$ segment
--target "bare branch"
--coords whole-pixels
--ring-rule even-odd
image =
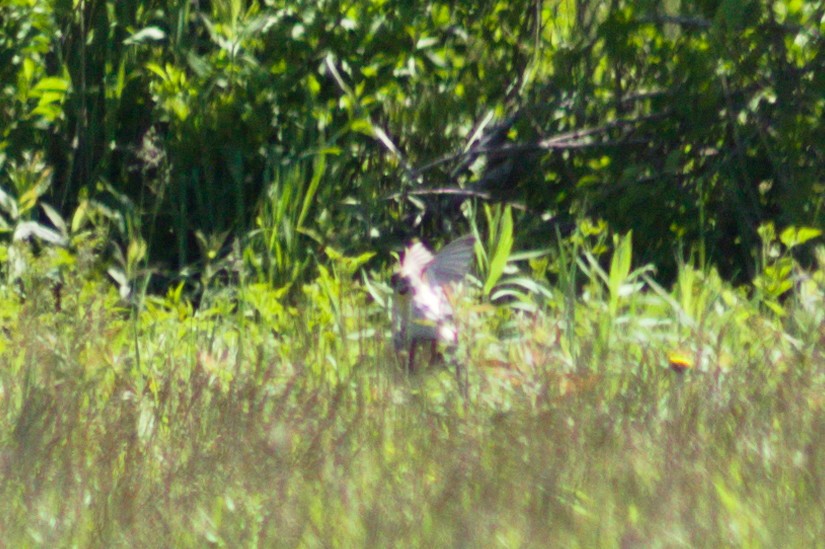
[[[624,145],[638,142],[625,140],[595,141],[588,139],[593,136],[602,135],[618,128],[628,128],[652,120],[661,119],[668,115],[670,111],[665,111],[627,120],[623,119],[608,123],[602,126],[561,133],[534,143],[516,144],[508,144],[472,147],[467,150],[442,157],[411,170],[414,178],[419,176],[424,172],[435,167],[446,163],[459,162],[471,156],[486,154],[504,155],[525,152],[555,150],[570,150],[597,147]]]

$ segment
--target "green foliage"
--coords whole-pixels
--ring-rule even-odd
[[[764,544],[815,545],[825,530],[821,509],[825,453],[816,436],[822,425],[824,379],[821,347],[823,268],[806,271],[808,277],[785,296],[786,317],[777,316],[712,270],[700,271],[684,264],[673,290],[661,288],[645,271],[632,270],[630,234],[614,238],[608,268],[601,267],[605,236],[596,224],[583,223],[567,252],[576,269],[546,254],[532,258],[532,269],[584,274],[582,291],[571,300],[563,287],[545,287],[539,306],[527,311],[512,298],[495,307],[482,301],[483,288],[469,288],[455,298],[460,341],[457,355],[469,372],[470,388],[463,398],[450,371],[435,364],[412,377],[404,375],[391,349],[388,315],[382,304],[368,300],[366,289],[383,287],[380,279],[361,285],[353,276],[371,260],[371,253],[351,258],[329,247],[316,277],[303,284],[300,303],[268,284],[208,285],[199,304],[190,303],[180,283],[162,296],[147,295],[140,310],[130,309],[94,265],[95,239],[74,237],[78,255],[58,257],[50,247],[29,262],[22,297],[12,284],[0,284],[0,458],[0,528],[7,543],[18,545],[388,545],[488,544],[491,538],[515,545],[598,545],[605,539],[702,546]],[[48,273],[59,262],[65,276],[59,292],[50,291]],[[794,229],[781,232],[788,247],[814,233]],[[690,366],[678,373],[667,367],[676,350]],[[529,266],[527,259],[515,259],[509,268]]]
[[[725,277],[747,282],[757,274],[758,225],[822,227],[822,163],[816,160],[823,116],[817,10],[805,3],[687,3],[509,2],[466,3],[370,1],[353,4],[271,1],[171,5],[87,0],[77,6],[64,2],[5,2],[2,7],[0,186],[13,197],[10,172],[38,157],[55,176],[45,199],[66,220],[85,204],[101,205],[128,222],[109,226],[120,250],[145,241],[147,261],[166,278],[200,272],[200,265],[229,250],[210,244],[239,238],[259,275],[280,285],[311,274],[311,259],[328,244],[356,255],[368,245],[385,253],[413,235],[460,232],[480,208],[461,207],[462,195],[442,194],[463,187],[483,200],[518,205],[519,227],[511,249],[532,248],[530,241],[547,242],[583,215],[605,220],[615,232],[632,232],[638,264],[655,263],[660,281],[674,278],[674,247],[695,250],[701,263],[717,265]],[[483,283],[490,294],[506,260],[499,254]]]
[[[482,245],[477,248],[478,263],[483,284],[483,294],[488,297],[503,275],[512,250],[513,242],[513,220],[511,207],[492,207],[485,205],[484,209],[487,226],[489,230],[486,246]],[[481,241],[481,236],[477,227],[473,229],[477,240]]]
[[[305,161],[292,165],[276,167],[273,181],[266,194],[257,221],[260,230],[250,233],[250,256],[257,264],[262,278],[279,286],[300,279],[309,266],[312,255],[308,242],[321,243],[322,237],[318,231],[310,229],[309,214],[319,200],[318,190],[325,173],[325,154],[320,153],[311,165],[311,173],[307,173],[309,163]],[[324,212],[319,212],[317,224],[322,226],[325,217]]]
[[[40,199],[48,190],[51,184],[51,172],[39,156],[24,153],[21,165],[14,161],[9,162],[8,176],[13,194],[9,194],[0,187],[0,231],[12,233],[14,241],[34,239],[44,243],[55,245],[65,245],[68,240],[68,230],[64,221],[57,211],[46,203],[41,203]],[[54,229],[35,221],[35,211],[38,204],[42,209],[44,214],[53,223]]]
[[[48,70],[46,63],[59,31],[51,6],[44,2],[33,2],[13,1],[0,4],[0,80],[0,164],[1,168],[9,161],[20,162],[25,154],[31,154],[36,150],[42,151],[44,131],[59,125],[63,116],[61,105],[68,87],[65,73],[58,74]]]
[[[558,101],[550,104],[554,118],[545,117],[544,135],[554,136],[573,129],[589,128],[585,138],[567,137],[568,148],[559,136],[552,144],[569,152],[541,157],[537,180],[525,179],[522,194],[534,202],[540,179],[550,191],[542,198],[549,208],[559,213],[586,205],[588,210],[621,232],[632,229],[641,262],[654,262],[664,278],[672,277],[674,241],[680,241],[703,254],[703,259],[719,265],[727,276],[747,281],[753,273],[753,253],[758,246],[756,227],[769,218],[780,224],[821,225],[821,189],[803,143],[778,138],[788,128],[808,136],[808,145],[818,142],[820,123],[808,115],[822,110],[823,102],[811,77],[817,70],[818,48],[811,42],[816,17],[810,9],[754,3],[734,17],[727,2],[705,6],[698,4],[626,4],[600,10],[584,8],[576,31],[552,57],[553,79],[530,90],[535,102],[560,89]],[[785,44],[796,42],[799,57],[788,56]],[[786,26],[785,9],[794,23]]]
[[[0,3],[0,412],[0,531],[9,546],[323,546],[557,545],[813,546],[823,538],[823,352],[825,257],[822,239],[823,60],[821,10],[816,2],[574,2],[242,1],[190,2],[9,0]],[[391,348],[386,262],[409,237],[464,234],[477,235],[478,280],[451,294],[460,339],[444,360],[467,370],[469,389],[463,394],[449,369],[436,365],[405,377]]]
[[[775,227],[769,223],[760,227],[759,234],[762,239],[762,250],[760,264],[763,270],[753,279],[753,285],[759,301],[777,314],[783,316],[787,313],[782,305],[783,298],[794,286],[795,280],[800,278],[803,271],[791,254],[792,249],[822,235],[821,230],[805,227],[789,227],[782,231],[777,239]]]

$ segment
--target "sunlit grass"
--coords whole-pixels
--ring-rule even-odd
[[[284,293],[256,284],[206,295],[197,310],[173,292],[165,299],[150,298],[139,315],[121,305],[116,290],[80,273],[66,279],[59,310],[46,281],[22,301],[12,285],[2,291],[4,351],[0,360],[0,530],[7,545],[262,546],[816,546],[824,534],[825,406],[824,327],[821,309],[791,297],[784,320],[714,276],[687,268],[672,292],[643,283],[644,273],[625,272],[609,286],[593,275],[572,304],[560,288],[548,288],[518,306],[481,304],[480,285],[468,285],[457,308],[462,335],[457,355],[410,378],[403,374],[386,336],[389,325],[380,279],[372,280],[372,292],[332,268],[302,290],[303,298],[289,306]],[[470,391],[465,401],[450,368],[453,358],[469,369]],[[674,352],[691,366],[677,372],[670,366]]]

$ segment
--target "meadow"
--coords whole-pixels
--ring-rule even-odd
[[[63,284],[56,288],[47,268],[61,259],[52,252],[29,257],[31,267],[18,285],[3,285],[0,369],[0,529],[6,546],[275,547],[317,546],[648,547],[708,546],[811,547],[822,545],[825,456],[824,270],[792,267],[793,288],[779,301],[727,284],[712,270],[682,265],[673,288],[661,288],[646,268],[630,271],[630,239],[617,238],[601,262],[591,248],[572,249],[556,285],[538,283],[529,272],[538,262],[513,262],[495,288],[496,303],[484,297],[479,279],[466,284],[456,305],[461,335],[459,349],[446,362],[466,367],[471,385],[464,398],[449,367],[434,365],[407,376],[389,341],[387,273],[366,271],[363,258],[335,257],[291,304],[284,291],[260,283],[214,284],[196,306],[171,289],[165,297],[145,296],[141,307],[127,306],[115,287],[79,259],[63,267]],[[791,257],[778,239],[768,245],[764,272]]]
[[[449,0],[2,0],[0,4],[0,547],[825,547],[825,184],[825,21],[822,1]],[[391,341],[391,273],[399,251],[416,238],[436,249],[468,232],[477,238],[472,275],[454,291],[458,347],[410,375]]]

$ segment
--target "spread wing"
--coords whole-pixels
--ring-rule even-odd
[[[418,242],[408,247],[405,251],[400,262],[399,273],[403,278],[414,280],[420,280],[423,273],[428,266],[434,259],[433,255],[429,252],[423,244]]]
[[[442,286],[452,282],[461,281],[469,272],[474,253],[475,237],[471,235],[467,235],[452,242],[441,249],[424,269],[424,273],[427,279],[437,286]]]

